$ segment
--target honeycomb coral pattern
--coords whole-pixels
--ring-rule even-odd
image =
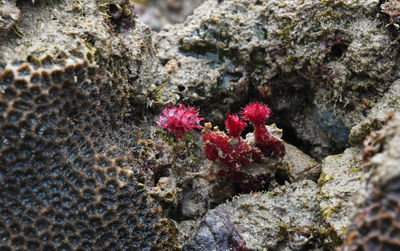
[[[94,62],[92,54],[89,50],[73,54],[77,56],[66,59],[53,59],[49,55],[38,60],[0,62],[0,250],[170,250],[176,247],[176,235],[172,224],[163,215],[161,206],[150,197],[143,182],[144,177],[140,169],[135,164],[141,150],[137,142],[141,134],[129,115],[129,96],[116,86],[118,81],[108,80]]]
[[[348,237],[348,246],[343,250],[354,251],[360,251],[364,250],[371,251],[395,251],[400,250],[400,177],[397,177],[386,184],[386,186],[381,190],[374,190],[374,194],[368,204],[368,206],[359,212],[354,222],[353,230]]]

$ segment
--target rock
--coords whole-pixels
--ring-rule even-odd
[[[356,206],[357,210],[353,219],[353,223],[349,228],[347,239],[343,246],[343,250],[399,250],[400,246],[400,227],[400,159],[400,114],[396,113],[390,116],[387,124],[380,130],[371,134],[367,140],[368,144],[364,149],[364,156],[366,157],[362,165],[365,178],[360,188]],[[378,151],[368,152],[374,145]]]
[[[220,205],[214,209],[209,211],[202,220],[197,231],[183,248],[183,250],[256,250],[260,249],[299,250],[306,248],[310,250],[316,250],[322,246],[320,242],[323,238],[327,229],[323,222],[319,209],[317,198],[319,190],[318,185],[310,180],[305,180],[294,183],[280,186],[269,192],[265,193],[255,193],[243,195],[236,197],[230,202]]]
[[[377,0],[353,1],[342,0],[317,2],[309,0],[300,1],[258,1],[254,0],[240,1],[229,0],[223,1],[209,0],[199,7],[184,23],[166,27],[155,36],[155,47],[161,62],[167,66],[171,62],[176,62],[174,70],[169,72],[171,83],[170,90],[178,92],[180,102],[194,102],[209,112],[205,119],[221,125],[226,113],[231,112],[251,100],[260,100],[268,104],[274,112],[273,121],[286,131],[292,132],[305,151],[318,160],[332,153],[342,152],[347,146],[350,130],[368,115],[369,110],[382,98],[381,93],[389,88],[400,75],[399,69],[396,59],[398,52],[387,29]]]
[[[158,31],[167,24],[171,24],[180,23],[185,21],[186,17],[192,14],[194,9],[200,5],[204,0],[135,0],[135,9],[138,16],[144,23],[150,26],[153,30]]]
[[[304,153],[294,146],[287,143],[285,145],[286,153],[282,161],[282,173],[287,177],[290,182],[294,182],[307,179],[310,179],[316,182],[320,174],[320,165],[313,159],[308,155]]]
[[[332,227],[336,235],[343,239],[347,233],[347,229],[351,223],[355,207],[353,202],[358,191],[361,185],[362,176],[363,172],[361,170],[361,150],[357,148],[348,148],[341,154],[329,156],[323,160],[321,170],[321,175],[318,181],[321,188],[320,193],[319,203],[324,220]]]
[[[176,250],[180,244],[187,250],[257,249],[308,250],[330,249],[345,237],[344,249],[372,249],[377,246],[391,250],[399,249],[398,207],[399,203],[398,114],[394,116],[384,129],[372,133],[365,143],[362,170],[358,169],[361,143],[367,134],[385,124],[387,114],[400,108],[398,101],[400,72],[398,61],[397,0],[386,1],[382,7],[379,0],[286,1],[232,0],[207,0],[182,24],[168,25],[157,35],[135,17],[132,0],[24,1],[0,0],[0,249],[74,249],[78,250],[121,249],[143,250],[150,249]],[[281,164],[268,171],[269,191],[242,195],[229,202],[221,203],[238,191],[231,181],[213,183],[206,179],[211,166],[202,153],[200,136],[188,133],[180,145],[155,127],[155,114],[169,104],[183,103],[198,107],[206,120],[222,127],[225,115],[252,101],[267,103],[274,112],[269,123],[275,122],[284,132],[282,139],[296,146],[286,145],[288,153]],[[183,1],[165,1],[175,12]],[[315,183],[321,168],[320,187]],[[249,167],[249,174],[258,171]],[[324,158],[322,165],[316,163]]]
[[[352,145],[360,144],[365,138],[368,135],[374,130],[378,130],[386,123],[388,115],[393,112],[400,110],[400,101],[398,98],[400,95],[400,80],[395,80],[391,86],[384,94],[382,98],[376,103],[370,111],[367,117],[351,129],[349,141]]]
[[[17,6],[16,5],[15,0],[1,0],[0,3],[0,39],[4,38],[9,31],[13,28],[14,28],[15,34],[16,32],[19,36],[18,30],[15,26],[16,22],[18,22],[20,18],[21,14],[21,12]]]

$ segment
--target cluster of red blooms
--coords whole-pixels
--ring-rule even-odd
[[[250,104],[244,108],[241,113],[242,121],[237,114],[229,114],[225,123],[226,128],[228,131],[228,136],[224,133],[220,131],[211,131],[210,125],[206,123],[206,127],[203,133],[204,151],[207,158],[213,161],[219,161],[223,167],[217,174],[217,176],[228,177],[239,183],[243,190],[259,190],[265,184],[260,184],[260,182],[271,177],[255,177],[242,172],[241,168],[253,162],[260,163],[264,157],[282,158],[285,154],[285,149],[283,143],[271,135],[265,125],[265,121],[270,117],[271,113],[270,109],[266,106],[257,102]],[[243,140],[240,135],[247,125],[243,120],[247,121],[254,125],[254,129],[255,146],[249,145],[247,141]]]
[[[242,120],[235,114],[228,114],[228,118],[225,122],[226,129],[228,130],[228,137],[222,132],[213,132],[206,129],[203,133],[204,151],[208,159],[215,161],[219,159],[224,166],[231,167],[238,163],[243,166],[249,164],[251,158],[256,162],[261,161],[261,155],[275,157],[283,157],[285,154],[285,149],[281,142],[270,134],[264,122],[270,117],[271,113],[270,109],[265,105],[256,102],[248,105],[243,110],[241,114]],[[253,124],[255,129],[254,133],[256,149],[251,147],[240,137],[240,135],[247,125],[243,120],[247,121]],[[238,139],[235,144],[229,143],[232,138]]]
[[[271,177],[254,177],[241,171],[241,168],[253,162],[257,163],[261,163],[263,157],[282,158],[285,154],[285,149],[283,143],[271,135],[266,127],[265,122],[270,116],[271,112],[267,105],[256,102],[250,104],[243,108],[240,115],[241,120],[237,114],[228,114],[225,126],[228,131],[228,135],[220,131],[211,131],[211,123],[206,123],[203,131],[204,153],[209,160],[219,162],[223,168],[217,172],[217,176],[230,178],[242,185],[245,191],[259,190],[261,181],[269,179]],[[183,139],[182,136],[184,132],[198,128],[204,128],[198,123],[203,119],[198,117],[198,111],[190,106],[186,107],[180,104],[173,108],[170,104],[160,115],[157,124],[161,127],[165,128],[174,133],[177,139]],[[253,146],[246,141],[240,135],[247,125],[244,121],[247,121],[254,125],[254,135],[255,141]],[[251,184],[256,184],[258,187],[252,187]]]

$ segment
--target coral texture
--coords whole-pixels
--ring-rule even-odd
[[[93,55],[89,52],[81,54],[84,59],[74,58],[55,60],[48,56],[34,63],[16,61],[3,64],[0,76],[0,140],[0,217],[0,250],[23,249],[36,250],[41,247],[46,250],[95,250],[128,247],[138,250],[149,247],[161,249],[173,246],[169,221],[160,217],[162,210],[161,206],[149,196],[144,185],[140,183],[144,176],[138,167],[132,165],[141,152],[138,142],[140,134],[139,129],[131,125],[116,127],[115,122],[121,119],[126,102],[107,83],[102,81],[101,73],[93,60]]]
[[[146,134],[137,126],[136,115],[141,106],[156,99],[157,82],[162,82],[155,65],[148,50],[139,45],[150,43],[146,36],[150,31],[139,22],[133,22],[133,14],[123,16],[119,23],[116,16],[110,21],[97,4],[111,2],[103,1],[35,1],[16,1],[22,15],[18,27],[22,35],[18,36],[9,32],[0,46],[0,250],[171,250],[177,247],[175,227],[166,216],[160,204],[148,191],[147,175],[140,165],[139,160],[152,152],[141,145],[141,140],[146,140]],[[122,4],[128,1],[114,1]]]

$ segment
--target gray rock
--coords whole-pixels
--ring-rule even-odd
[[[16,0],[1,0],[0,3],[0,39],[6,36],[7,33],[13,28],[16,35],[21,35],[15,25],[19,20],[21,15],[21,11],[19,9],[15,4]]]
[[[153,30],[158,31],[167,24],[171,24],[180,23],[185,21],[186,17],[192,14],[194,9],[200,5],[204,0],[144,0],[136,0],[135,9],[139,19],[151,27]]]
[[[399,101],[400,93],[400,80],[395,80],[391,86],[384,94],[382,98],[374,104],[367,117],[358,124],[351,129],[350,138],[350,143],[355,145],[360,144],[367,135],[371,132],[380,128],[385,124],[390,113],[395,112],[400,110],[400,99]]]
[[[286,143],[285,144],[286,153],[282,161],[281,167],[282,166],[281,170],[284,170],[288,177],[290,182],[301,181],[299,180],[310,179],[316,182],[320,174],[320,165],[316,161],[306,154],[305,154],[294,146]]]
[[[185,250],[265,250],[270,250],[274,249],[285,250],[302,250],[307,247],[310,250],[317,250],[321,245],[320,241],[323,241],[325,235],[328,228],[324,224],[320,213],[317,199],[319,191],[318,185],[312,181],[308,180],[302,181],[278,187],[271,192],[247,194],[236,197],[230,202],[223,204],[208,212],[201,222],[198,230],[183,248]],[[332,240],[324,240],[328,242]]]
[[[347,147],[350,129],[366,117],[370,108],[381,98],[381,93],[390,87],[393,81],[399,77],[399,69],[396,60],[399,51],[392,44],[393,39],[385,27],[384,17],[379,8],[379,0],[353,1],[342,0],[332,1],[258,1],[254,0],[238,1],[229,0],[223,1],[209,0],[199,7],[185,23],[166,27],[155,36],[155,45],[158,57],[168,70],[171,80],[170,90],[179,93],[179,101],[195,103],[207,111],[206,119],[215,123],[222,123],[226,112],[236,112],[235,108],[255,99],[262,100],[270,105],[275,115],[272,119],[282,128],[293,131],[297,138],[312,156],[319,160],[330,153],[338,152]],[[171,70],[170,63],[177,65]]]
[[[361,150],[357,148],[348,148],[341,154],[329,156],[322,161],[321,175],[318,181],[321,188],[320,192],[319,203],[324,220],[328,223],[339,237],[343,239],[346,236],[348,227],[351,223],[353,213],[355,209],[354,200],[360,188],[363,174],[361,167]]]

